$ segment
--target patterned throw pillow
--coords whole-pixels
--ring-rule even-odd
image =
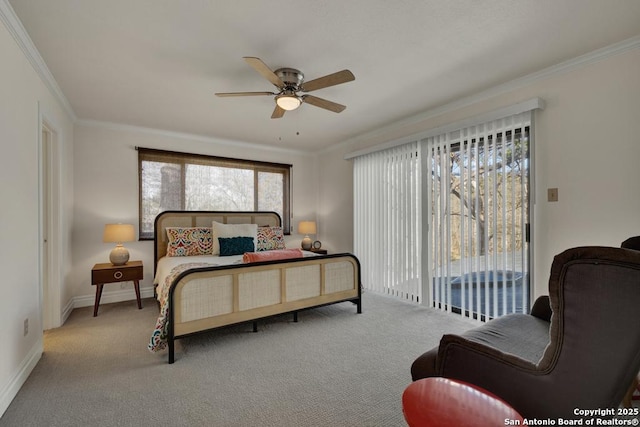
[[[166,230],[169,242],[167,249],[167,256],[171,257],[184,256],[212,255],[212,235],[211,228],[201,227],[167,227]]]
[[[254,241],[252,237],[232,237],[228,238],[218,238],[219,242],[220,252],[220,256],[242,255],[246,252],[254,252]]]
[[[257,247],[256,251],[278,250],[282,249],[286,249],[285,244],[282,227],[272,227],[266,226],[264,227],[258,227],[257,236]]]

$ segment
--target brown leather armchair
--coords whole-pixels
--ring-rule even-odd
[[[444,335],[438,347],[416,358],[410,371],[414,380],[427,377],[440,376],[469,382],[487,390],[502,398],[525,418],[575,418],[574,409],[617,408],[634,377],[640,369],[640,258],[640,252],[621,248],[595,247],[581,247],[568,250],[554,257],[549,282],[549,296],[538,298],[530,314],[511,314],[494,319],[479,327],[459,335]]]

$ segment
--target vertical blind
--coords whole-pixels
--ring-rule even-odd
[[[352,156],[354,163],[354,250],[363,265],[362,280],[365,288],[483,320],[512,312],[527,312],[529,308],[529,245],[528,240],[529,208],[530,130],[533,108],[495,120],[490,120],[463,127],[450,127],[404,144]],[[543,105],[536,100],[539,109]]]
[[[420,279],[420,180],[418,150],[418,143],[414,142],[402,146],[361,156],[354,159],[354,238],[354,249],[362,265],[367,266],[362,271],[362,282],[366,288],[418,302],[421,298]]]
[[[422,141],[430,173],[425,174],[424,186],[430,210],[423,219],[428,223],[429,230],[426,251],[430,268],[428,274],[432,289],[429,295],[431,305],[449,311],[454,311],[482,320],[513,312],[527,312],[529,303],[528,286],[528,253],[527,230],[529,219],[529,132],[531,113],[527,112],[428,138]]]

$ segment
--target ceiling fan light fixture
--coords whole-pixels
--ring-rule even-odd
[[[300,70],[292,68],[279,68],[273,71],[258,57],[244,57],[245,61],[279,90],[279,92],[240,92],[218,93],[214,95],[222,97],[275,95],[274,100],[276,104],[271,116],[272,120],[284,117],[286,111],[293,111],[305,103],[336,113],[342,112],[346,106],[308,94],[298,95],[298,92],[310,92],[325,88],[334,86],[355,80],[353,73],[346,69],[305,82],[304,75]]]
[[[297,96],[293,94],[283,94],[276,97],[276,102],[279,107],[287,111],[296,110],[301,104],[301,99]]]

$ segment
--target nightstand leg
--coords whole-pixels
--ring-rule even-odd
[[[98,309],[101,297],[103,286],[103,284],[97,284],[96,287],[96,293],[94,307],[94,312],[93,317],[96,317],[98,313]]]
[[[138,309],[142,309],[141,301],[139,284],[139,280],[134,280],[134,287],[136,295],[138,307]]]

